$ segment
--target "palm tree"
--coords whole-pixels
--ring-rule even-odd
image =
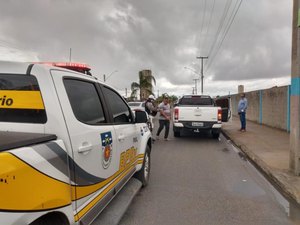
[[[174,95],[170,95],[166,93],[164,93],[155,100],[160,103],[160,101],[161,103],[166,96],[170,99],[169,100],[170,105],[173,105],[178,99],[178,97]]]
[[[135,82],[134,81],[131,85],[131,98],[136,98],[137,96],[137,91],[140,90],[140,100],[143,100],[147,98],[150,94],[155,94],[151,91],[153,90],[153,86],[152,81],[156,86],[156,81],[154,77],[151,73],[151,70],[144,70],[139,72],[139,83]]]

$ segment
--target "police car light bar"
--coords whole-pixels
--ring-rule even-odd
[[[63,68],[75,71],[89,75],[91,75],[90,69],[91,71],[91,69],[89,65],[84,63],[65,62],[64,62],[35,62],[38,64],[45,64],[50,66],[54,66]]]

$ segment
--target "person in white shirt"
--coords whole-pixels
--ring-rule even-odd
[[[155,139],[159,139],[159,136],[164,127],[165,128],[164,139],[165,140],[167,141],[168,139],[169,130],[171,117],[171,111],[168,97],[164,97],[164,98],[163,102],[159,104],[158,108],[160,113],[159,120],[159,128],[157,131],[156,136],[157,138]]]

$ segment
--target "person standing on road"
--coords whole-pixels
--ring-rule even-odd
[[[238,104],[238,113],[240,117],[241,127],[240,131],[245,132],[246,130],[246,112],[248,104],[246,97],[245,98],[245,93],[242,93],[241,96],[241,98]]]
[[[159,128],[157,131],[156,138],[158,141],[159,137],[159,136],[164,127],[165,127],[165,129],[164,140],[168,141],[169,127],[170,127],[171,111],[168,97],[166,96],[165,95],[163,102],[159,104],[158,108],[160,113],[159,120]]]
[[[148,113],[149,117],[149,121],[151,126],[150,128],[151,133],[154,127],[153,119],[156,115],[158,111],[158,110],[154,103],[155,99],[156,98],[152,95],[149,95],[149,96],[145,103],[145,111]]]

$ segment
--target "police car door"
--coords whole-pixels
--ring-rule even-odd
[[[105,109],[98,84],[91,78],[70,72],[66,72],[53,70],[52,74],[68,130],[71,143],[73,156],[69,159],[72,187],[72,198],[75,209],[75,221],[81,220],[85,223],[89,223],[93,216],[105,206],[110,199],[110,194],[113,196],[114,188],[111,184],[117,177],[117,172],[119,168],[119,160],[115,145],[116,141],[116,135],[113,126],[108,123],[108,115]]]
[[[135,171],[136,156],[138,151],[138,146],[144,131],[142,130],[137,130],[140,128],[134,123],[134,119],[131,110],[125,102],[125,101],[117,92],[106,86],[103,86],[102,90],[106,100],[107,104],[110,105],[110,110],[113,117],[113,122],[117,139],[116,144],[119,151],[120,157],[120,170],[123,178],[121,182],[122,183],[126,182],[133,174]]]

